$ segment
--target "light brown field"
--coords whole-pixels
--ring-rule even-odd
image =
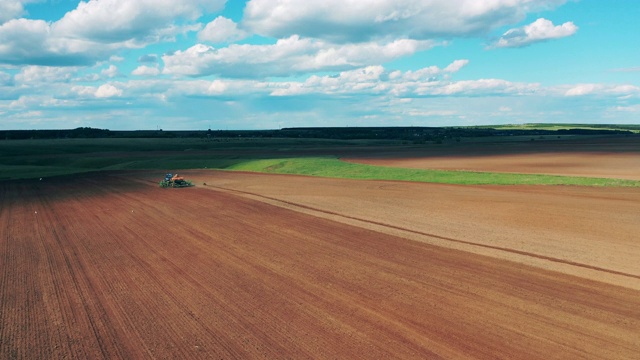
[[[189,171],[181,174],[197,183],[195,188],[159,189],[156,184],[162,174],[137,171],[18,182],[0,182],[0,355],[1,359],[70,358],[325,358],[480,359],[637,359],[640,346],[640,189],[518,186],[462,186],[381,181],[360,181],[214,171]]]
[[[585,139],[549,141],[513,141],[460,144],[454,146],[428,147],[409,149],[398,149],[390,151],[365,154],[346,155],[344,160],[375,165],[409,168],[524,173],[594,177],[640,180],[640,140],[636,137],[595,137]]]

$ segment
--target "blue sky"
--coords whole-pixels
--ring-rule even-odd
[[[636,0],[256,0],[95,0],[84,2],[65,0],[0,0],[0,129],[49,129],[87,127],[114,129],[272,129],[297,126],[446,126],[533,123],[640,123],[640,47],[638,43],[640,6]]]

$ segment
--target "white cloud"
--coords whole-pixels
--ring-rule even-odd
[[[590,94],[596,90],[599,86],[600,85],[592,84],[580,84],[571,88],[565,92],[566,97],[567,96],[580,96]]]
[[[233,44],[225,48],[217,49],[200,43],[186,50],[162,56],[165,66],[163,72],[167,74],[197,76],[216,74],[229,77],[285,76],[319,71],[351,69],[373,64],[381,64],[435,46],[434,42],[402,39],[384,44],[370,43],[336,45],[322,41],[291,36],[285,39],[281,39],[271,45],[241,45]]]
[[[584,96],[588,95],[601,96],[613,96],[626,98],[640,95],[640,87],[633,85],[626,84],[622,85],[612,85],[592,83],[586,84],[578,84],[570,87],[564,91],[564,95],[569,97],[576,96]],[[562,87],[559,87],[559,88],[562,93]]]
[[[393,79],[400,77],[406,81],[429,81],[438,79],[442,77],[446,79],[449,75],[457,72],[470,62],[465,59],[461,60],[456,60],[443,69],[436,66],[431,66],[413,71],[409,70],[404,73],[397,71],[392,72],[389,76]]]
[[[226,83],[220,80],[214,80],[210,85],[206,91],[210,94],[221,94],[225,92],[226,89],[227,91],[228,86]]]
[[[460,59],[462,60],[456,60],[445,68],[443,72],[452,73],[458,72],[458,71],[469,63],[469,60],[465,59]]]
[[[518,95],[531,94],[535,92],[540,88],[540,84],[518,83],[500,79],[480,79],[478,80],[468,80],[449,83],[445,85],[434,88],[427,89],[423,94],[440,95],[463,95],[467,96],[476,95]],[[417,93],[422,93],[422,90]]]
[[[38,94],[36,95],[25,95],[21,96],[16,100],[11,102],[8,107],[10,109],[26,110],[31,109],[38,109],[56,107],[67,106],[70,102],[66,100],[57,99],[51,95],[45,94]]]
[[[214,43],[234,42],[243,39],[248,36],[248,33],[238,28],[236,23],[231,20],[221,16],[219,16],[205,26],[205,28],[198,33],[198,38],[200,41]]]
[[[141,76],[156,76],[160,74],[160,69],[156,66],[150,66],[142,65],[132,71],[132,75]]]
[[[341,72],[338,76],[320,76],[314,75],[309,77],[304,83],[294,82],[282,83],[280,87],[275,89],[271,94],[275,96],[282,96],[299,95],[309,93],[317,93],[328,94],[347,93],[351,94],[376,92],[378,93],[387,89],[381,77],[384,73],[384,67],[377,65],[354,70]]]
[[[71,92],[75,94],[81,98],[91,97],[95,96],[96,88],[91,86],[83,86],[75,85],[77,86],[72,86],[70,89]]]
[[[60,67],[38,66],[24,66],[21,70],[15,77],[16,81],[21,84],[34,84],[60,82],[68,82],[77,72],[77,68],[73,67]]]
[[[562,4],[567,0],[492,0],[488,1],[470,0],[382,0],[372,1],[350,0],[324,0],[320,1],[300,0],[251,0],[246,5],[243,22],[245,27],[259,34],[281,38],[295,34],[306,37],[320,38],[334,42],[367,41],[374,39],[405,38],[428,39],[457,36],[469,36],[484,35],[489,31],[498,27],[519,22],[530,12],[549,9]]]
[[[23,15],[24,9],[22,3],[25,1],[13,0],[0,0],[0,24],[17,17]]]
[[[521,47],[543,41],[565,37],[575,34],[578,28],[573,22],[566,22],[561,25],[554,26],[552,22],[543,18],[539,18],[534,22],[521,28],[511,29],[504,33],[500,39],[495,43],[494,47],[502,48],[513,47]]]
[[[225,0],[186,0],[178,2],[170,0],[91,0],[87,2],[81,1],[75,10],[70,11],[59,21],[49,23],[42,20],[20,19],[11,19],[0,26],[0,63],[19,65],[23,64],[56,66],[89,65],[100,59],[108,58],[116,51],[123,48],[138,48],[154,42],[171,40],[178,34],[201,29],[199,24],[181,24],[175,22],[184,19],[188,21],[195,20],[205,10],[222,10]]]
[[[440,117],[447,117],[454,116],[458,113],[453,110],[424,110],[411,109],[402,111],[403,114],[416,117],[431,117],[435,116]]]
[[[45,21],[39,20],[13,19],[1,25],[0,26],[0,62],[12,64],[20,64],[25,59],[29,59],[31,63],[40,60],[51,52],[45,41],[49,31],[49,26]]]
[[[387,72],[382,66],[370,66],[358,69],[341,72],[338,76],[321,76],[313,75],[303,82],[288,82],[271,84],[275,88],[271,94],[275,96],[287,96],[313,93],[328,94],[389,94],[393,96],[411,96],[440,95],[450,90],[452,83],[442,81],[467,63],[467,60],[457,60],[443,69],[436,66],[432,66],[417,70],[404,72],[398,71]],[[463,93],[470,91],[471,84],[463,84],[458,92]]]
[[[107,77],[112,78],[121,75],[118,69],[115,65],[110,65],[108,68],[101,71],[101,74]]]
[[[114,43],[130,41],[145,41],[150,37],[155,37],[158,33],[172,26],[175,18],[185,18],[194,20],[201,15],[203,10],[214,11],[222,9],[224,5],[225,0],[183,0],[178,2],[171,0],[91,0],[87,2],[80,2],[76,9],[67,13],[62,19],[52,25],[52,30],[59,36],[63,36],[86,39],[92,41],[106,43]]]
[[[52,33],[51,25],[43,20],[15,19],[0,25],[0,63],[20,65],[26,64],[31,65],[64,66],[87,65],[93,63],[98,59],[108,57],[108,54],[122,45],[102,44],[75,38],[61,38]]]
[[[606,92],[615,95],[619,95],[623,96],[628,95],[636,95],[640,94],[640,87],[633,85],[626,84],[624,85],[615,85],[611,86],[606,89]]]
[[[121,96],[123,92],[122,90],[110,84],[103,84],[95,91],[94,95],[98,98],[108,98],[117,96]]]
[[[343,71],[335,75],[320,76],[316,75],[311,75],[302,81],[269,81],[234,79],[198,80],[163,79],[128,81],[119,85],[127,89],[127,93],[131,96],[148,93],[163,93],[163,97],[173,98],[183,96],[217,96],[222,95],[226,97],[267,96],[276,96],[281,97],[303,95],[307,94],[356,96],[361,95],[389,96],[395,98],[399,96],[440,96],[444,89],[453,84],[448,81],[443,81],[451,76],[453,72],[459,70],[468,60],[457,60],[443,68],[433,66],[413,71],[386,71],[382,65],[367,66],[353,70]],[[509,82],[504,82],[500,94],[509,94],[509,90],[517,95],[517,90],[523,87]],[[470,91],[459,90],[460,96],[467,96]],[[406,98],[398,98],[399,103],[411,102]],[[482,87],[477,86],[476,94],[481,93]],[[499,93],[493,88],[491,94]],[[429,95],[424,91],[429,88]]]
[[[612,110],[618,112],[622,112],[633,113],[640,112],[640,105],[634,105],[632,106],[617,106],[610,110]]]

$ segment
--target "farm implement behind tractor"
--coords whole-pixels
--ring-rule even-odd
[[[190,181],[185,180],[185,179],[177,174],[174,174],[168,173],[162,181],[160,181],[159,186],[163,188],[167,188],[170,187],[174,188],[187,187],[193,186],[193,183]]]

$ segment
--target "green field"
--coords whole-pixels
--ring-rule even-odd
[[[271,173],[304,175],[325,177],[369,180],[373,179],[440,183],[470,185],[564,185],[587,186],[640,186],[640,181],[613,179],[544,175],[459,171],[409,169],[358,164],[343,162],[336,158],[292,158],[284,159],[250,160],[231,165],[226,169]]]
[[[120,170],[156,170],[161,177],[164,172],[187,169],[217,169],[233,171],[247,171],[367,180],[368,179],[409,181],[474,185],[563,185],[586,186],[640,186],[640,181],[562,176],[461,171],[453,171],[395,168],[349,163],[339,160],[339,156],[355,149],[361,151],[375,151],[406,146],[394,141],[348,141],[313,139],[227,139],[219,141],[205,141],[198,139],[62,139],[58,140],[10,140],[0,141],[0,180],[36,178],[99,171]]]

